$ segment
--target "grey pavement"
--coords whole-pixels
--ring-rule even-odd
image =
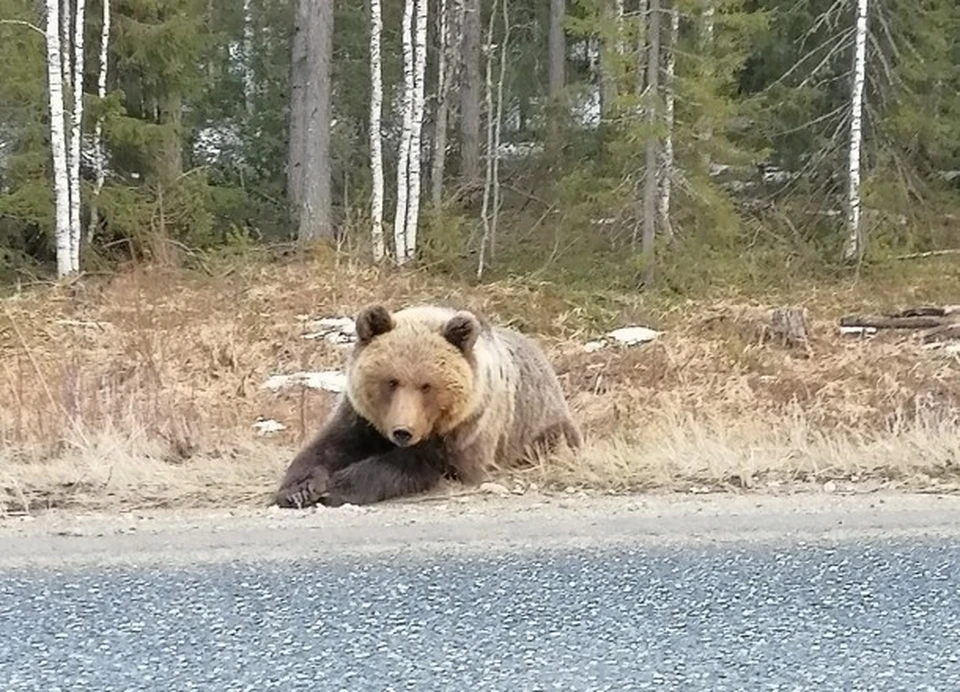
[[[406,539],[390,543],[391,525],[406,510],[396,507],[343,520],[344,514],[319,514],[381,534],[377,550],[333,550],[319,537],[279,556],[181,561],[152,560],[14,563],[0,569],[0,690],[643,690],[960,690],[960,541],[952,508],[899,532],[862,508],[843,515],[844,532],[831,531],[825,518],[841,516],[834,506],[781,522],[781,530],[754,534],[741,528],[721,532],[725,516],[746,516],[721,509],[705,523],[702,509],[682,516],[639,511],[632,522],[608,506],[597,513],[579,540],[523,541],[524,523],[513,516],[512,538],[464,551],[456,540],[425,551]],[[141,526],[141,544],[162,541],[166,553],[177,553],[177,534],[165,529],[149,535]],[[409,510],[436,530],[443,531],[443,509]],[[551,507],[523,515],[537,527],[557,514]],[[18,540],[40,542],[39,535],[18,536],[0,535],[14,551]],[[282,535],[289,523],[256,536]],[[618,540],[601,540],[620,528]],[[674,540],[654,540],[666,530]]]

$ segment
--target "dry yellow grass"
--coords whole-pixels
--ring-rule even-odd
[[[582,456],[557,455],[506,480],[558,487],[590,487],[606,490],[784,487],[796,482],[849,481],[949,490],[960,476],[960,354],[928,350],[906,334],[883,334],[867,342],[839,336],[835,321],[844,312],[894,308],[914,302],[959,302],[936,284],[908,282],[885,286],[878,281],[853,288],[803,286],[792,293],[753,298],[752,304],[804,303],[810,311],[810,355],[754,342],[727,323],[708,318],[738,301],[731,294],[682,305],[655,304],[635,296],[574,296],[554,286],[511,281],[473,288],[419,272],[393,272],[339,262],[329,256],[284,263],[250,262],[211,270],[211,277],[143,266],[69,287],[43,287],[0,300],[0,508],[8,511],[59,506],[98,508],[264,503],[297,446],[318,427],[334,396],[313,390],[275,394],[261,386],[271,374],[340,367],[343,350],[320,341],[303,339],[302,316],[352,315],[367,302],[458,301],[537,335],[552,357],[589,442]],[[667,332],[653,344],[587,353],[580,346],[604,331],[640,320]],[[261,416],[287,425],[282,433],[260,437],[251,426]]]

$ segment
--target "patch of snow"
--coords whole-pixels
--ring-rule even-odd
[[[608,333],[607,336],[625,345],[634,345],[653,341],[663,333],[646,327],[638,326],[630,326],[617,329]]]
[[[877,333],[877,329],[873,327],[843,326],[840,326],[840,333],[843,335],[872,335]]]
[[[614,343],[626,346],[633,346],[653,341],[664,333],[642,326],[631,326],[619,328],[608,333],[599,339],[587,342],[583,347],[584,351],[590,353],[598,351]]]
[[[327,317],[314,320],[304,319],[309,322],[304,326],[310,331],[303,335],[303,339],[323,339],[329,343],[340,344],[350,344],[356,340],[356,331],[354,319],[348,317]]]
[[[253,425],[259,434],[263,435],[281,431],[287,428],[286,426],[279,422],[271,419],[263,419],[261,416]]]
[[[275,392],[283,389],[299,385],[314,389],[338,393],[344,391],[346,384],[346,376],[343,372],[332,370],[328,371],[308,372],[304,371],[286,375],[273,375],[262,386]]]

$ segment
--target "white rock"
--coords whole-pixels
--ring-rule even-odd
[[[286,426],[279,422],[271,419],[265,419],[259,418],[252,426],[261,434],[267,434],[284,430]]]
[[[315,320],[310,320],[306,326],[310,331],[301,337],[305,339],[322,339],[330,343],[339,344],[346,344],[353,343],[356,338],[356,329],[354,320],[349,317],[326,317]]]
[[[835,492],[837,488],[837,484],[833,481],[827,481],[823,486],[823,492],[830,494]]]
[[[509,490],[504,486],[500,484],[491,482],[484,482],[479,487],[479,491],[484,493],[500,495],[505,495],[509,494]]]
[[[286,375],[272,375],[262,386],[275,392],[283,389],[298,385],[304,386],[313,389],[328,391],[338,393],[344,391],[346,384],[346,376],[343,372],[331,370],[327,371],[309,372],[304,371]]]
[[[586,343],[583,347],[584,351],[590,353],[595,352],[603,348],[605,345],[603,341],[591,341]]]
[[[607,336],[624,345],[634,345],[653,341],[663,333],[646,327],[638,326],[618,328],[608,333]]]

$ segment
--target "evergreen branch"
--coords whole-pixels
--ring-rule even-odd
[[[45,38],[45,32],[36,25],[24,20],[6,19],[0,19],[0,25],[11,25],[24,27],[36,32]]]

